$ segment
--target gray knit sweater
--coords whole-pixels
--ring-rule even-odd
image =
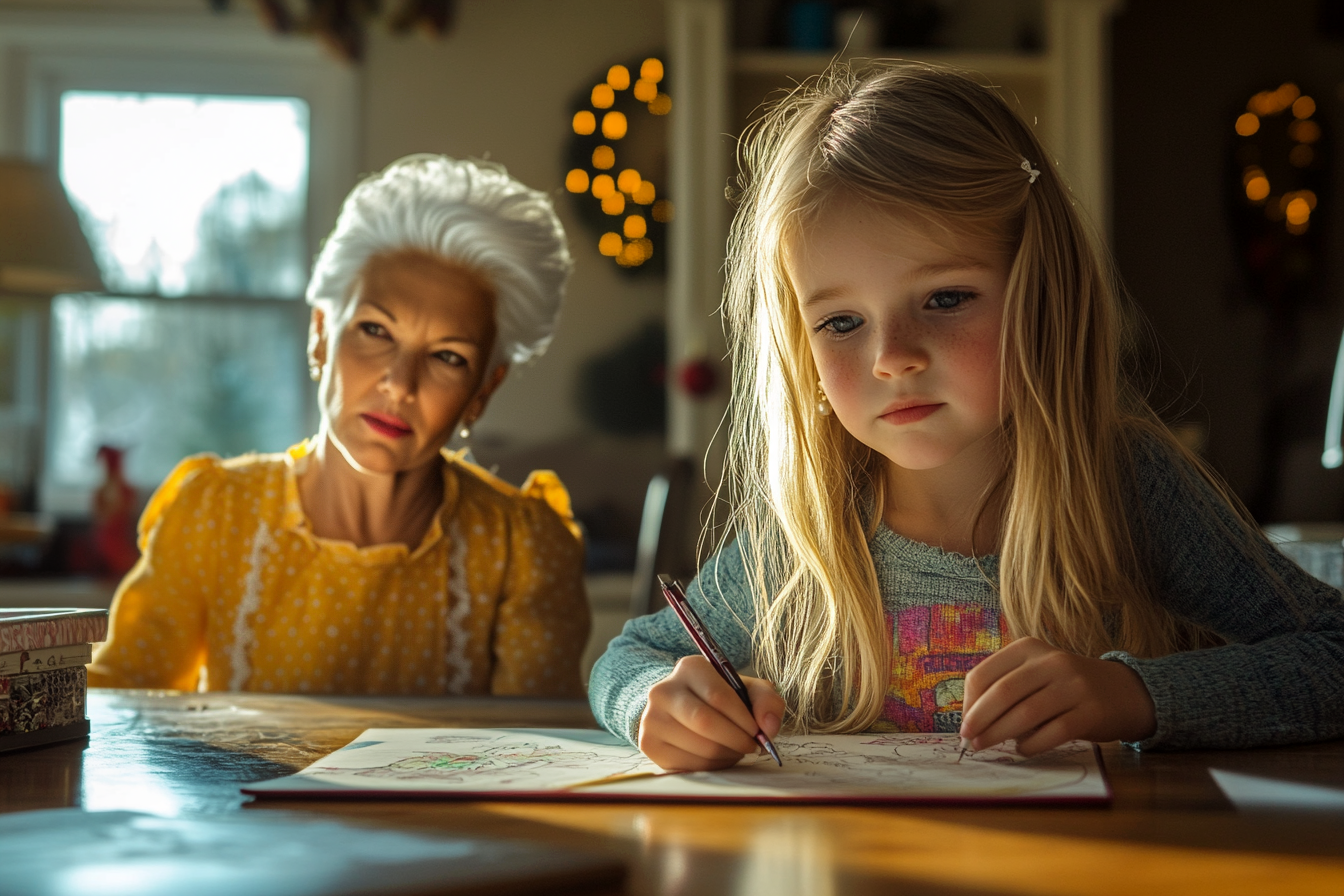
[[[1158,729],[1139,748],[1236,748],[1344,737],[1344,600],[1339,592],[1310,576],[1263,541],[1248,545],[1232,514],[1203,481],[1160,448],[1141,440],[1137,448],[1130,501],[1131,526],[1151,568],[1160,598],[1172,612],[1214,630],[1228,642],[1225,646],[1145,660],[1116,651],[1102,658],[1127,664],[1140,675],[1155,703]],[[891,682],[878,730],[955,731],[959,727],[964,672],[1004,643],[997,591],[998,557],[969,558],[909,540],[880,525],[870,544],[894,648]],[[697,651],[670,609],[629,621],[596,664],[588,688],[596,719],[608,730],[635,743],[649,688],[670,673],[677,659]],[[740,545],[735,541],[709,561],[687,590],[688,597],[738,669],[751,668],[754,613]]]

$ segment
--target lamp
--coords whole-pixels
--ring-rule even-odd
[[[0,158],[0,295],[47,297],[66,292],[101,290],[103,286],[99,269],[75,213],[58,178],[46,167],[24,159]]]

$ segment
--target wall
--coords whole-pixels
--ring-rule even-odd
[[[366,169],[376,169],[409,152],[427,151],[494,159],[528,184],[553,193],[570,238],[575,267],[559,331],[549,352],[531,366],[513,371],[476,430],[481,438],[519,447],[574,437],[585,431],[575,400],[575,377],[582,362],[663,314],[664,280],[655,277],[629,278],[596,251],[596,236],[575,219],[563,187],[563,154],[570,130],[570,98],[586,91],[609,65],[661,47],[664,33],[663,4],[654,0],[467,0],[459,3],[456,30],[444,41],[399,38],[372,29],[364,76],[362,157]]]
[[[1124,283],[1152,323],[1153,335],[1165,355],[1155,396],[1170,418],[1196,421],[1208,427],[1207,455],[1263,521],[1344,519],[1344,471],[1325,471],[1320,465],[1327,389],[1344,315],[1340,292],[1344,208],[1339,162],[1333,161],[1333,188],[1312,224],[1326,228],[1322,273],[1311,303],[1298,315],[1296,339],[1275,338],[1262,299],[1254,294],[1241,271],[1225,211],[1225,196],[1235,188],[1227,161],[1235,117],[1253,93],[1292,79],[1318,99],[1318,115],[1338,148],[1344,137],[1341,116],[1344,46],[1316,34],[1317,3],[1306,0],[1182,0],[1127,0],[1113,24],[1113,119],[1114,251]],[[1286,435],[1287,449],[1277,460],[1265,453],[1270,429]]]

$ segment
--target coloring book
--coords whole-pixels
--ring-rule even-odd
[[[1035,802],[1106,803],[1111,797],[1094,744],[1075,741],[1030,760],[1017,754],[1011,743],[961,757],[956,734],[797,735],[774,738],[784,761],[779,767],[767,756],[749,755],[733,768],[710,772],[663,773],[637,750],[605,732],[579,729],[368,729],[353,742],[294,775],[245,787],[243,792],[259,796],[363,798],[734,801],[802,803],[938,802],[1011,803]]]

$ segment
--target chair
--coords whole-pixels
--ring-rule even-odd
[[[630,612],[632,618],[656,611],[666,605],[656,581],[658,573],[665,573],[683,580],[689,579],[695,572],[693,553],[690,549],[690,518],[695,479],[695,464],[691,458],[673,458],[662,471],[652,477],[646,490],[638,539]]]

